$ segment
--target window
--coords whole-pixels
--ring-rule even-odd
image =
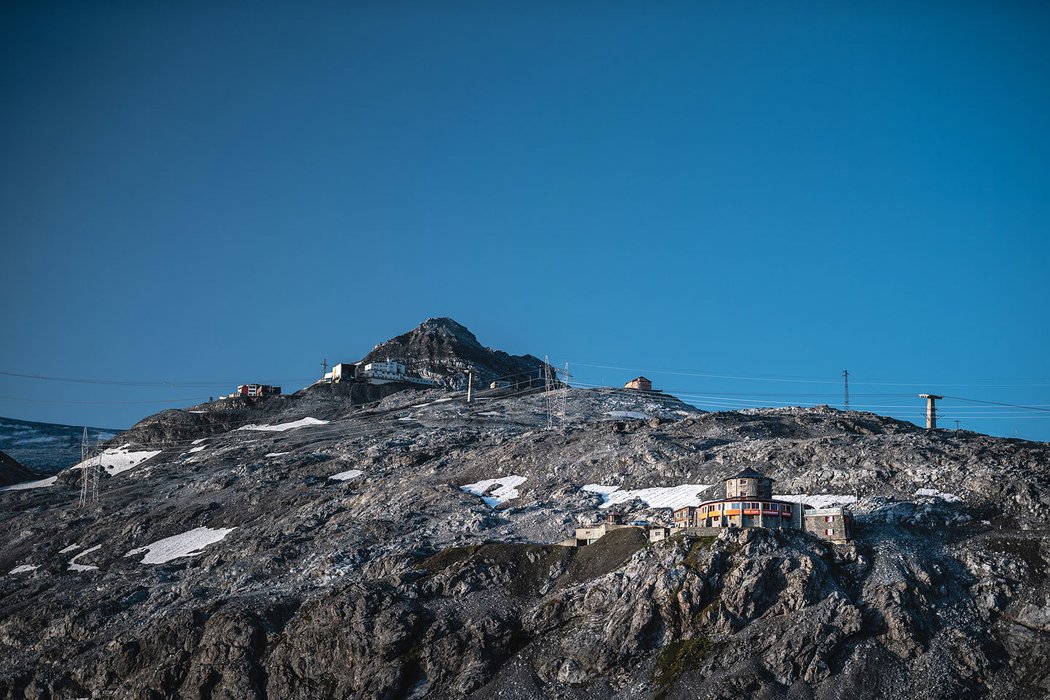
[[[732,509],[740,509],[741,505],[740,503],[731,503],[729,507]]]
[[[829,523],[833,522],[833,516],[825,516],[825,523]]]
[[[824,534],[827,536],[833,536],[834,534],[834,530],[832,529],[825,529]]]

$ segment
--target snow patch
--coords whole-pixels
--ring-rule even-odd
[[[33,489],[51,486],[56,483],[58,477],[56,476],[35,481],[18,483],[1,488],[0,491],[12,491]]]
[[[128,451],[129,444],[120,447],[106,449],[102,454],[74,465],[71,469],[81,469],[90,464],[101,464],[111,476],[128,470],[161,453],[161,450],[151,451]]]
[[[72,558],[68,563],[68,570],[77,571],[82,571],[97,570],[99,567],[92,565],[84,565],[76,563],[79,558],[84,556],[101,548],[101,544],[87,549]]]
[[[18,565],[8,572],[10,576],[10,574],[17,574],[30,572],[35,570],[40,567],[37,565],[33,565],[25,564],[23,565]]]
[[[937,489],[921,488],[915,491],[914,496],[921,497],[931,497],[940,498],[947,502],[960,502],[962,499],[956,495],[951,493],[938,491]]]
[[[605,414],[617,418],[642,419],[648,419],[652,416],[646,413],[634,411],[609,411]]]
[[[674,509],[689,506],[699,506],[703,501],[698,494],[711,487],[704,484],[688,484],[670,487],[657,487],[632,490],[621,490],[620,487],[595,484],[588,484],[581,488],[585,491],[596,493],[602,497],[603,502],[600,508],[608,508],[614,505],[637,499],[642,500],[650,508],[670,508]]]
[[[471,484],[460,486],[461,490],[481,497],[486,504],[494,508],[503,503],[517,498],[519,493],[516,487],[526,481],[527,477],[511,475],[506,477],[484,480]]]
[[[852,495],[834,494],[795,494],[791,495],[774,495],[772,498],[797,503],[799,500],[815,509],[820,509],[852,504],[857,501],[857,497]]]
[[[267,457],[276,457],[286,455],[290,453],[291,452],[284,451],[286,452],[276,452],[268,453],[263,456]]]
[[[148,545],[129,551],[125,556],[132,556],[142,553],[146,553],[141,563],[150,564],[157,564],[164,563],[180,557],[195,556],[202,554],[202,548],[220,541],[236,528],[224,528],[214,529],[206,527],[200,527],[189,531],[156,541]]]
[[[307,417],[299,420],[281,424],[273,425],[262,425],[250,424],[237,429],[240,430],[266,431],[275,432],[282,432],[309,426],[322,425],[326,425],[330,421],[321,420],[310,417]]]
[[[208,446],[204,445],[199,445],[188,450],[189,453],[196,453],[204,450]]]
[[[477,413],[478,416],[482,416],[497,417],[503,415],[499,412],[493,411],[486,411]]]
[[[347,481],[363,474],[361,470],[352,469],[329,476],[328,479],[330,480]]]
[[[81,546],[77,544],[73,544],[66,547],[59,551],[60,555],[74,551]]]

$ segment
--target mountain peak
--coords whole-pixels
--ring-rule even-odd
[[[424,377],[438,380],[450,387],[460,387],[464,383],[467,371],[473,372],[475,380],[480,385],[502,380],[518,383],[542,376],[543,362],[532,355],[512,356],[505,352],[484,347],[469,329],[448,316],[428,319],[412,330],[375,346],[361,362],[383,361],[388,358],[402,362],[407,366],[409,372]]]

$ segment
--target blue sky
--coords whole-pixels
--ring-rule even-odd
[[[922,391],[1050,409],[1047,303],[1050,299],[1050,11],[1042,3],[296,3],[12,3],[0,9],[0,260],[4,262],[2,372],[162,385],[81,384],[0,376],[0,416],[121,428],[165,406],[182,406],[247,381],[274,381],[295,389],[319,374],[321,359],[350,360],[430,316],[453,316],[493,347],[568,361],[581,383],[621,383],[641,371],[704,407],[841,402],[841,371],[850,369],[853,404],[919,421]],[[943,403],[944,425],[1050,441],[1050,414],[952,400]]]

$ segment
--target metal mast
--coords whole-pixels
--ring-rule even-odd
[[[101,459],[96,460],[97,445],[92,444],[87,427],[84,427],[82,439],[82,468],[81,491],[78,507],[82,509],[97,508],[98,504],[98,489],[100,477]]]
[[[843,370],[844,386],[844,410],[849,411],[849,389],[848,378],[849,374],[848,370]]]
[[[544,391],[547,419],[547,430],[553,429],[553,422],[554,411],[552,391],[555,385],[552,368],[549,361],[549,356],[545,356],[544,365]]]

